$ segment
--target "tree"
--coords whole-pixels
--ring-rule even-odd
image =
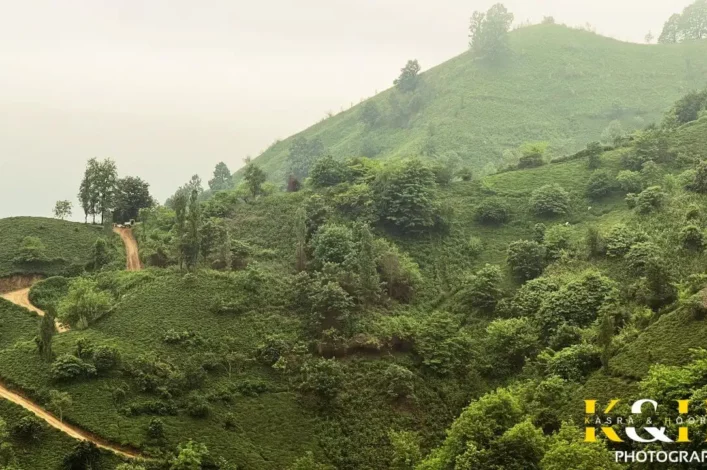
[[[609,172],[605,170],[597,170],[593,172],[588,181],[586,190],[586,194],[589,199],[598,200],[603,198],[610,194],[614,186],[614,181]]]
[[[201,211],[200,204],[198,200],[198,190],[193,189],[189,201],[188,211],[186,217],[186,228],[182,240],[181,247],[182,255],[188,270],[194,270],[197,266],[200,249],[201,237],[200,238],[201,216]]]
[[[307,239],[306,216],[305,208],[301,207],[297,210],[296,217],[296,224],[295,228],[296,232],[296,261],[295,268],[297,272],[301,272],[305,270],[307,265]]]
[[[117,168],[115,163],[112,159],[108,158],[98,163],[97,170],[95,174],[95,187],[97,194],[97,203],[96,210],[101,216],[101,224],[103,224],[105,216],[114,209],[115,201],[115,195],[117,180]]]
[[[502,274],[500,269],[496,266],[488,265],[478,271],[466,282],[457,295],[458,300],[465,309],[469,311],[479,311],[488,314],[494,311],[497,303],[501,298],[503,294],[501,287],[502,279]]]
[[[652,31],[649,30],[649,31],[644,38],[644,41],[648,44],[654,43],[653,42],[655,38],[652,32]]]
[[[201,470],[202,468],[201,464],[204,457],[208,455],[208,448],[203,444],[190,440],[185,444],[180,444],[178,450],[178,454],[171,462],[170,470]]]
[[[509,50],[508,41],[508,32],[515,16],[507,10],[501,3],[492,6],[486,13],[475,11],[471,18],[469,30],[470,44],[471,49],[475,56],[482,58],[496,59],[507,52]]]
[[[380,278],[377,270],[374,252],[373,238],[370,229],[367,225],[360,225],[356,227],[356,236],[359,248],[357,258],[360,283],[361,296],[365,305],[369,305],[376,302],[379,298],[381,289],[380,284]]]
[[[93,218],[93,223],[95,223],[95,219],[98,209],[99,191],[98,184],[99,164],[97,159],[93,158],[88,161],[80,187],[78,198],[85,215],[85,223],[90,214]]]
[[[511,243],[508,248],[507,255],[507,262],[515,278],[521,282],[529,280],[539,276],[544,269],[545,263],[546,251],[544,247],[535,241],[522,240]]]
[[[397,89],[403,92],[412,92],[417,88],[419,81],[419,73],[421,69],[418,60],[409,60],[405,66],[401,69],[401,73],[394,83]]]
[[[616,120],[612,120],[606,128],[602,131],[601,138],[601,143],[608,145],[615,145],[619,144],[625,133],[622,126],[620,121]]]
[[[379,215],[382,221],[408,232],[421,232],[434,226],[437,221],[438,208],[435,176],[431,169],[417,159],[403,161],[398,164],[389,164],[378,176],[373,184],[376,204]]]
[[[37,338],[38,351],[42,358],[47,361],[51,361],[53,357],[52,342],[56,330],[55,325],[55,307],[51,304],[46,310],[45,315],[41,318],[39,326],[39,334]]]
[[[619,185],[620,189],[628,193],[637,193],[642,191],[643,186],[643,182],[640,173],[635,171],[627,170],[623,170],[618,173],[616,179]]]
[[[72,203],[66,199],[62,201],[57,201],[53,211],[55,216],[61,220],[65,220],[64,219],[71,216],[72,212]]]
[[[420,439],[418,434],[414,432],[404,431],[396,431],[390,430],[388,435],[393,451],[393,456],[390,469],[395,470],[413,470],[418,463],[422,460],[422,454],[420,448]]]
[[[368,100],[361,108],[360,117],[361,120],[368,129],[374,128],[379,122],[381,117],[381,113],[376,103],[372,100]]]
[[[104,291],[99,290],[96,282],[87,278],[76,278],[71,283],[67,294],[64,296],[59,304],[58,310],[60,320],[64,323],[75,325],[79,323],[89,323],[102,315],[108,311],[111,305],[111,298],[109,294]]]
[[[547,147],[547,143],[533,143],[522,146],[521,151],[522,155],[518,163],[517,168],[521,169],[538,167],[544,165],[544,161],[543,157]]]
[[[334,159],[330,154],[317,160],[312,167],[309,174],[310,182],[314,188],[322,188],[334,186],[348,180],[348,168],[344,163]]]
[[[497,197],[491,197],[483,200],[475,209],[475,219],[480,223],[492,225],[499,225],[508,221],[510,213],[510,206],[505,200]]]
[[[101,456],[101,454],[97,446],[93,442],[87,441],[81,441],[76,444],[71,452],[65,456],[62,463],[65,470],[89,470],[98,468]]]
[[[209,188],[214,192],[218,191],[231,189],[233,186],[233,180],[232,175],[227,165],[223,162],[219,162],[215,167],[213,174],[214,177],[208,181]]]
[[[324,148],[323,144],[319,138],[307,139],[303,136],[299,136],[294,139],[290,147],[287,159],[290,173],[294,178],[300,181],[308,175],[311,166],[313,162],[324,154]]]
[[[583,435],[574,424],[565,422],[561,426],[560,431],[551,438],[549,447],[539,465],[544,470],[620,470],[623,466],[614,462],[614,454],[607,449],[603,440],[592,443],[584,442]]]
[[[63,422],[63,416],[64,412],[70,408],[72,404],[72,400],[69,394],[65,392],[61,392],[57,390],[49,390],[49,399],[48,408],[58,414],[61,422]]]
[[[492,374],[496,377],[505,377],[522,369],[527,359],[532,359],[541,348],[538,333],[528,318],[511,318],[507,319],[497,319],[491,322],[486,328],[487,338],[486,348],[490,356],[490,362],[493,368]]]
[[[140,209],[152,207],[154,205],[154,201],[149,192],[149,184],[138,177],[126,177],[118,180],[116,184],[115,207],[114,216],[116,220],[123,222],[129,221],[133,219],[137,219]]]
[[[569,210],[569,195],[562,187],[557,184],[549,184],[541,187],[532,192],[530,199],[530,204],[537,216],[554,216],[566,214]]]
[[[252,162],[247,164],[247,165],[244,171],[244,179],[253,199],[255,199],[262,191],[261,185],[266,181],[266,175],[264,171],[259,167]]]
[[[693,40],[699,40],[707,38],[707,0],[697,0],[683,10],[682,14],[673,14],[665,24],[662,32],[657,42],[667,44]]]
[[[109,250],[108,243],[104,238],[101,237],[96,239],[96,241],[93,246],[92,253],[92,257],[91,266],[93,270],[98,271],[109,264],[112,260],[112,256]]]

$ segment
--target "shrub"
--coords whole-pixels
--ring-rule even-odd
[[[344,182],[349,179],[348,167],[342,162],[335,159],[330,154],[316,160],[309,173],[309,178],[311,183],[314,188],[321,188],[333,186]]]
[[[660,257],[660,250],[656,245],[650,242],[639,242],[633,245],[632,245],[625,257],[626,260],[630,269],[640,276],[643,273],[646,267],[652,260]]]
[[[50,306],[58,304],[59,300],[67,293],[70,280],[62,276],[54,276],[39,281],[30,288],[29,298],[32,304],[44,310],[50,309]]]
[[[394,400],[405,399],[409,399],[414,397],[414,374],[408,369],[402,366],[395,364],[391,364],[383,373],[383,379],[388,397]]]
[[[377,265],[381,280],[384,282],[388,296],[402,302],[410,302],[414,295],[416,289],[423,281],[419,266],[405,253],[399,250],[397,246],[383,239],[376,239],[374,243]]]
[[[105,314],[111,308],[111,298],[109,294],[98,290],[96,282],[92,280],[84,278],[77,278],[72,281],[67,294],[60,303],[58,311],[60,320],[71,325],[76,325],[82,320],[89,323]]]
[[[87,441],[80,441],[73,447],[72,451],[63,458],[63,467],[70,470],[89,469],[99,468],[101,455],[99,448],[93,442]]]
[[[530,203],[537,216],[553,216],[568,214],[570,201],[568,193],[560,186],[556,184],[548,184],[537,189],[531,194]]]
[[[563,225],[555,225],[546,230],[544,237],[544,244],[546,251],[547,258],[551,260],[555,260],[560,258],[562,251],[569,250],[571,246],[571,234],[572,230],[570,227]]]
[[[641,214],[647,214],[661,207],[663,204],[665,198],[665,194],[659,186],[653,186],[644,190],[636,196],[630,195],[632,194],[627,195],[627,201],[631,209],[633,204],[637,212]]]
[[[352,230],[345,226],[336,224],[326,224],[320,228],[312,240],[312,247],[315,259],[320,267],[327,263],[331,263],[342,264],[351,258],[354,254],[355,245],[354,244]]]
[[[579,344],[563,349],[552,356],[547,363],[547,371],[549,375],[556,375],[569,381],[580,382],[592,372],[601,367],[600,351],[595,346],[587,344]]]
[[[679,239],[681,244],[683,248],[690,250],[697,251],[701,251],[704,246],[704,234],[697,226],[693,225],[689,225],[682,228],[679,233]]]
[[[334,399],[338,394],[343,379],[343,374],[340,364],[334,359],[316,359],[305,362],[301,370],[301,380],[299,384],[299,389],[304,392],[313,394],[324,401],[328,402]]]
[[[27,441],[38,439],[44,427],[43,421],[34,415],[28,414],[19,419],[12,427],[11,434],[17,438],[17,439]]]
[[[469,367],[473,352],[470,338],[460,330],[461,325],[459,319],[446,312],[433,312],[422,321],[414,338],[414,350],[421,359],[423,365],[439,375],[445,375],[464,370]]]
[[[492,312],[495,308],[497,303],[502,296],[501,283],[502,285],[502,274],[498,266],[487,265],[475,273],[470,279],[461,289],[457,295],[458,302],[467,310],[472,311],[479,311],[487,313]]]
[[[545,265],[546,250],[543,246],[534,241],[521,240],[511,243],[508,248],[507,255],[507,262],[515,278],[520,281],[526,281],[539,276],[544,269]]]
[[[52,364],[50,373],[53,380],[64,381],[95,376],[97,372],[95,367],[92,364],[88,363],[77,357],[69,354],[63,354],[56,359]]]
[[[120,362],[120,354],[117,348],[108,346],[98,346],[93,353],[93,362],[98,373],[109,371],[117,367]]]
[[[186,410],[189,415],[196,418],[204,418],[208,416],[211,412],[211,408],[207,400],[203,395],[197,393],[193,393],[189,395],[186,404]]]
[[[156,439],[161,439],[165,437],[164,428],[164,421],[159,418],[152,418],[149,422],[147,428],[147,434],[149,438]]]
[[[22,241],[13,262],[21,264],[38,264],[48,262],[49,258],[46,253],[46,248],[42,241],[38,237],[26,236]]]
[[[439,206],[437,202],[436,180],[434,172],[419,160],[414,159],[398,163],[388,163],[379,174],[373,184],[376,205],[380,218],[383,222],[406,232],[419,232],[427,230],[433,227],[437,224],[439,213]]]
[[[627,254],[632,245],[637,243],[647,241],[648,237],[644,232],[632,229],[623,224],[619,224],[612,227],[612,228],[606,237],[606,251],[608,256],[613,257],[622,257]]]
[[[616,179],[621,190],[630,193],[637,193],[641,191],[643,187],[642,179],[640,173],[635,171],[627,170],[623,170],[618,173]]]
[[[598,200],[610,194],[614,187],[614,180],[607,170],[598,170],[593,172],[588,181],[586,190],[586,194],[589,199]]]
[[[499,225],[507,222],[510,214],[510,208],[507,202],[500,198],[486,198],[475,208],[475,217],[478,222],[485,224]]]
[[[530,320],[526,318],[513,318],[509,319],[497,319],[490,323],[486,329],[487,336],[486,349],[490,356],[490,363],[492,367],[492,375],[502,377],[520,370],[523,366],[527,358],[531,358],[539,351],[540,347],[538,335]]]
[[[694,191],[700,193],[707,193],[707,161],[704,160],[699,162],[694,171],[694,179],[692,184],[690,188]]]
[[[695,204],[691,204],[687,209],[685,215],[685,221],[699,221],[702,216],[702,211],[699,205]]]
[[[591,226],[587,228],[585,238],[585,242],[589,256],[599,256],[604,254],[606,248],[604,239],[599,231],[596,227]]]

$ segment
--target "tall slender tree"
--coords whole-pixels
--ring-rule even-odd
[[[296,259],[295,268],[297,272],[301,272],[305,270],[307,265],[307,254],[306,247],[307,239],[306,216],[305,208],[301,207],[297,210],[296,219],[296,224],[295,228],[296,232]]]
[[[55,309],[54,305],[50,305],[46,310],[45,315],[41,317],[39,328],[39,334],[37,338],[37,343],[40,356],[47,361],[51,361],[53,357],[52,343],[55,332]]]
[[[380,293],[380,278],[377,270],[374,252],[373,239],[369,226],[364,224],[356,226],[356,232],[359,246],[358,261],[358,272],[360,281],[361,295],[363,301],[366,306],[374,303],[378,300]]]
[[[191,271],[196,268],[198,261],[200,245],[201,208],[198,200],[199,192],[194,188],[190,196],[186,224],[186,231],[183,240],[183,254],[187,269]]]
[[[213,173],[214,177],[208,182],[209,188],[213,191],[227,190],[232,188],[233,182],[232,175],[227,165],[223,162],[219,162],[216,166]]]

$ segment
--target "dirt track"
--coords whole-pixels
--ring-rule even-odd
[[[43,311],[31,304],[29,297],[28,298],[30,289],[28,286],[27,288],[21,289],[3,294],[2,293],[1,297],[15,304],[23,307],[38,314],[40,316],[46,315]],[[65,332],[69,330],[68,326],[63,325],[57,320],[55,320],[55,325],[58,332],[61,333]]]
[[[113,232],[119,234],[125,246],[126,256],[126,270],[131,271],[136,271],[142,269],[142,266],[140,261],[137,243],[133,234],[132,229],[128,228],[121,228],[115,227]]]
[[[75,439],[92,442],[101,448],[130,459],[141,457],[138,453],[112,445],[101,439],[76,427],[62,422],[54,416],[26,398],[10,390],[0,383],[0,397],[8,400],[30,411],[51,426],[65,433]],[[127,262],[126,270],[137,270],[142,269],[138,254],[136,241],[130,229],[116,229],[115,230],[121,237],[125,245]],[[30,287],[27,287],[2,294],[1,297],[42,316],[45,313],[30,303],[28,295]],[[57,322],[56,327],[60,333],[68,331],[68,328]]]

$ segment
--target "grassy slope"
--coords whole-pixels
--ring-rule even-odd
[[[48,218],[28,217],[14,217],[0,220],[0,277],[25,272],[38,272],[49,275],[59,273],[67,266],[74,263],[84,264],[88,261],[91,248],[97,238],[103,235],[101,227],[94,226]],[[52,263],[48,265],[32,269],[16,265],[12,261],[23,239],[28,236],[34,236],[40,238],[46,247],[46,253],[49,258],[62,258],[67,261],[63,263]]]
[[[499,163],[503,151],[530,141],[550,141],[558,153],[569,153],[598,138],[610,120],[619,119],[627,130],[640,127],[661,117],[666,108],[689,89],[704,86],[704,78],[707,73],[707,43],[671,45],[641,45],[625,43],[587,32],[554,25],[543,25],[516,30],[509,35],[513,55],[504,66],[490,67],[478,63],[466,52],[422,74],[432,99],[405,129],[386,126],[367,132],[358,119],[360,105],[323,121],[298,134],[308,138],[319,137],[335,157],[359,156],[364,140],[381,148],[380,158],[418,155],[429,138],[439,154],[453,149],[469,164],[480,170],[488,163]],[[274,144],[256,159],[274,181],[284,181],[286,158],[292,138]],[[383,110],[387,110],[391,89],[371,98]]]

